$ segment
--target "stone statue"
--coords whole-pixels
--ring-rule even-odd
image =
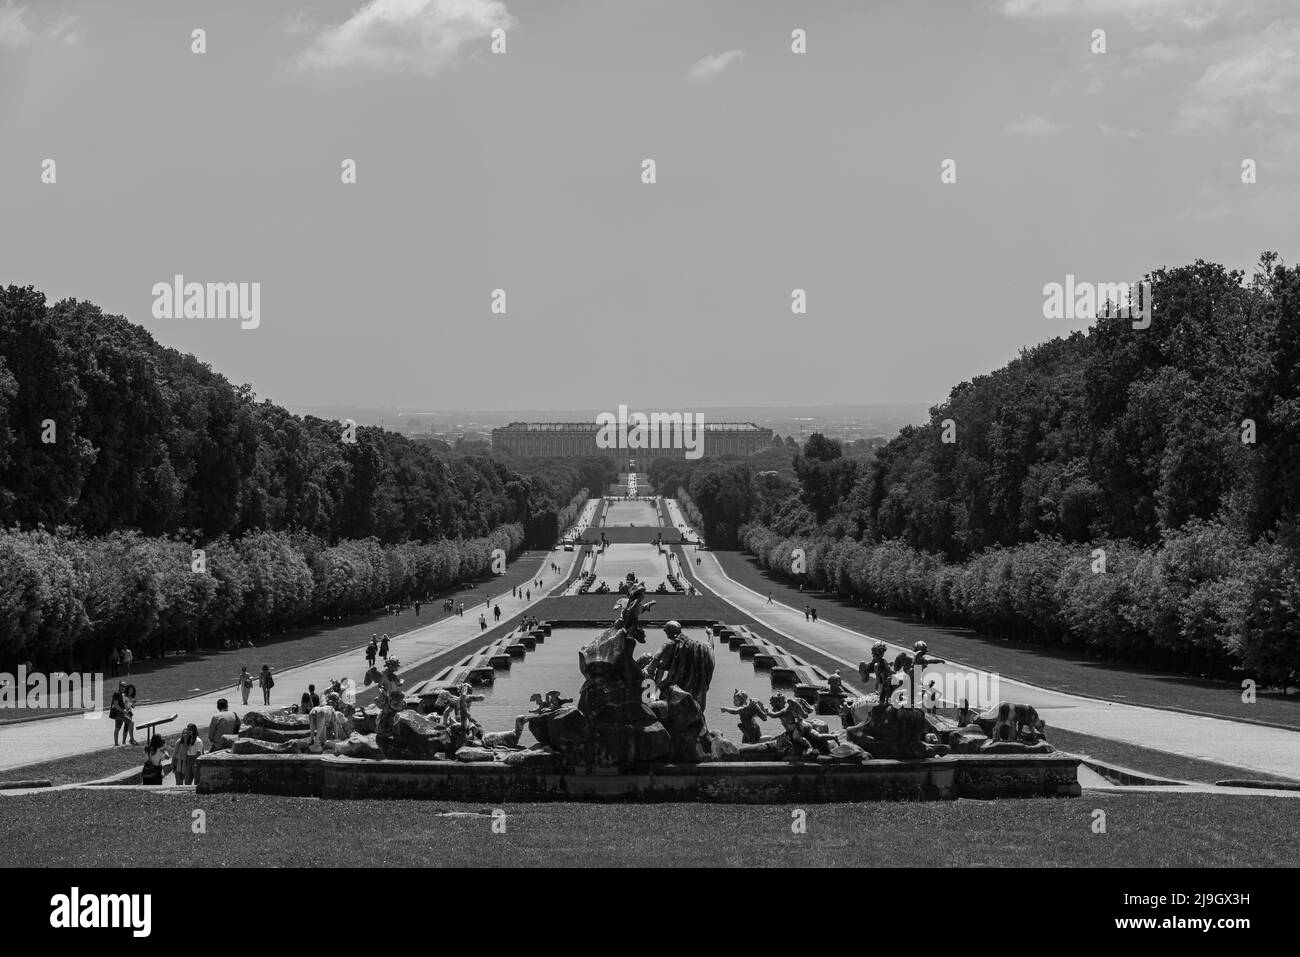
[[[870,662],[863,662],[859,664],[859,671],[865,686],[873,678],[877,681],[878,703],[883,706],[888,702],[892,689],[892,679],[893,671],[885,660],[887,645],[882,641],[876,641],[872,647],[872,657]]]
[[[814,754],[827,754],[838,741],[835,735],[816,729],[809,720],[813,707],[798,697],[787,699],[778,691],[770,699],[770,714],[781,721],[785,735],[793,746],[795,753],[801,753],[806,750]]]
[[[713,652],[708,644],[686,637],[677,621],[668,621],[663,629],[668,640],[649,664],[646,674],[660,690],[676,686],[693,697],[702,710],[706,707],[706,699],[715,664]]]
[[[723,713],[737,715],[739,719],[738,726],[742,735],[742,742],[748,744],[757,743],[762,738],[762,731],[758,721],[773,717],[759,700],[752,700],[747,692],[733,688],[733,707],[722,706],[720,709]]]
[[[535,693],[528,699],[537,706],[532,713],[539,714],[549,711],[554,711],[567,704],[571,704],[574,699],[561,697],[559,691],[553,690],[543,695],[539,693]]]

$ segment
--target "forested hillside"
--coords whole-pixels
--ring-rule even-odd
[[[195,358],[160,346],[144,329],[87,303],[68,300],[51,305],[34,288],[0,288],[0,558],[0,664],[29,658],[39,663],[92,657],[119,640],[147,652],[266,633],[326,615],[362,611],[481,574],[496,546],[512,553],[526,544],[549,546],[583,501],[586,488],[603,488],[616,474],[606,459],[503,463],[490,457],[448,453],[376,428],[359,428],[349,436],[340,423],[295,415],[234,385]],[[202,548],[207,571],[195,575],[191,552]]]
[[[740,539],[766,566],[791,575],[794,549],[805,550],[807,579],[877,605],[977,627],[1018,640],[1085,647],[1098,654],[1218,675],[1240,668],[1279,681],[1300,667],[1300,272],[1267,253],[1253,278],[1206,262],[1150,273],[1155,313],[1149,329],[1134,329],[1129,319],[1103,316],[1091,329],[1025,351],[1005,368],[956,386],[923,427],[905,429],[871,460],[849,460],[835,443],[814,436],[792,463],[797,479],[782,497],[749,496],[745,515],[732,510],[713,521],[745,520]],[[688,488],[708,523],[713,502],[730,503],[731,496],[697,494],[698,472]],[[734,485],[753,478],[721,476]]]

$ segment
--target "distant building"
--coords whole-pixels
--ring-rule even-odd
[[[600,456],[613,458],[620,470],[626,470],[627,462],[638,459],[642,472],[657,458],[688,458],[687,451],[684,447],[603,448],[598,445],[597,438],[600,428],[595,422],[514,422],[492,430],[492,447],[523,457],[577,457]],[[773,434],[771,429],[741,422],[705,422],[702,446],[702,457],[747,456],[771,446]]]

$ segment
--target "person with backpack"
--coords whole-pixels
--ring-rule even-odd
[[[227,735],[237,735],[240,727],[240,719],[238,715],[228,710],[228,699],[222,698],[217,701],[217,711],[212,717],[208,728],[209,750],[214,752],[226,748],[223,739]]]
[[[161,785],[163,781],[163,766],[170,757],[165,747],[164,738],[159,734],[154,734],[145,750],[145,758],[142,771],[142,784],[147,785]]]
[[[259,684],[263,693],[264,705],[270,706],[270,696],[271,690],[274,686],[274,680],[268,665],[263,664],[259,677]]]

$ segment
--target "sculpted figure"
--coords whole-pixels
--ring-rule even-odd
[[[713,652],[708,644],[686,637],[677,621],[669,621],[663,626],[667,641],[651,661],[646,672],[646,677],[650,677],[661,690],[675,686],[693,697],[702,711],[706,706],[706,699],[715,664]]]
[[[870,662],[860,662],[859,671],[865,685],[873,679],[877,681],[878,702],[881,706],[887,703],[892,689],[892,676],[894,672],[884,658],[888,648],[883,641],[876,641],[872,647],[872,656]]]
[[[837,740],[835,735],[816,730],[808,720],[811,713],[811,705],[797,697],[787,700],[783,694],[778,692],[771,697],[771,716],[780,720],[786,735],[795,748],[796,752],[810,750],[814,753],[827,753]]]
[[[722,706],[720,709],[723,713],[737,715],[739,719],[738,726],[742,734],[742,742],[747,744],[760,742],[762,735],[762,731],[759,722],[773,717],[760,701],[751,699],[747,692],[733,688],[733,707]]]

